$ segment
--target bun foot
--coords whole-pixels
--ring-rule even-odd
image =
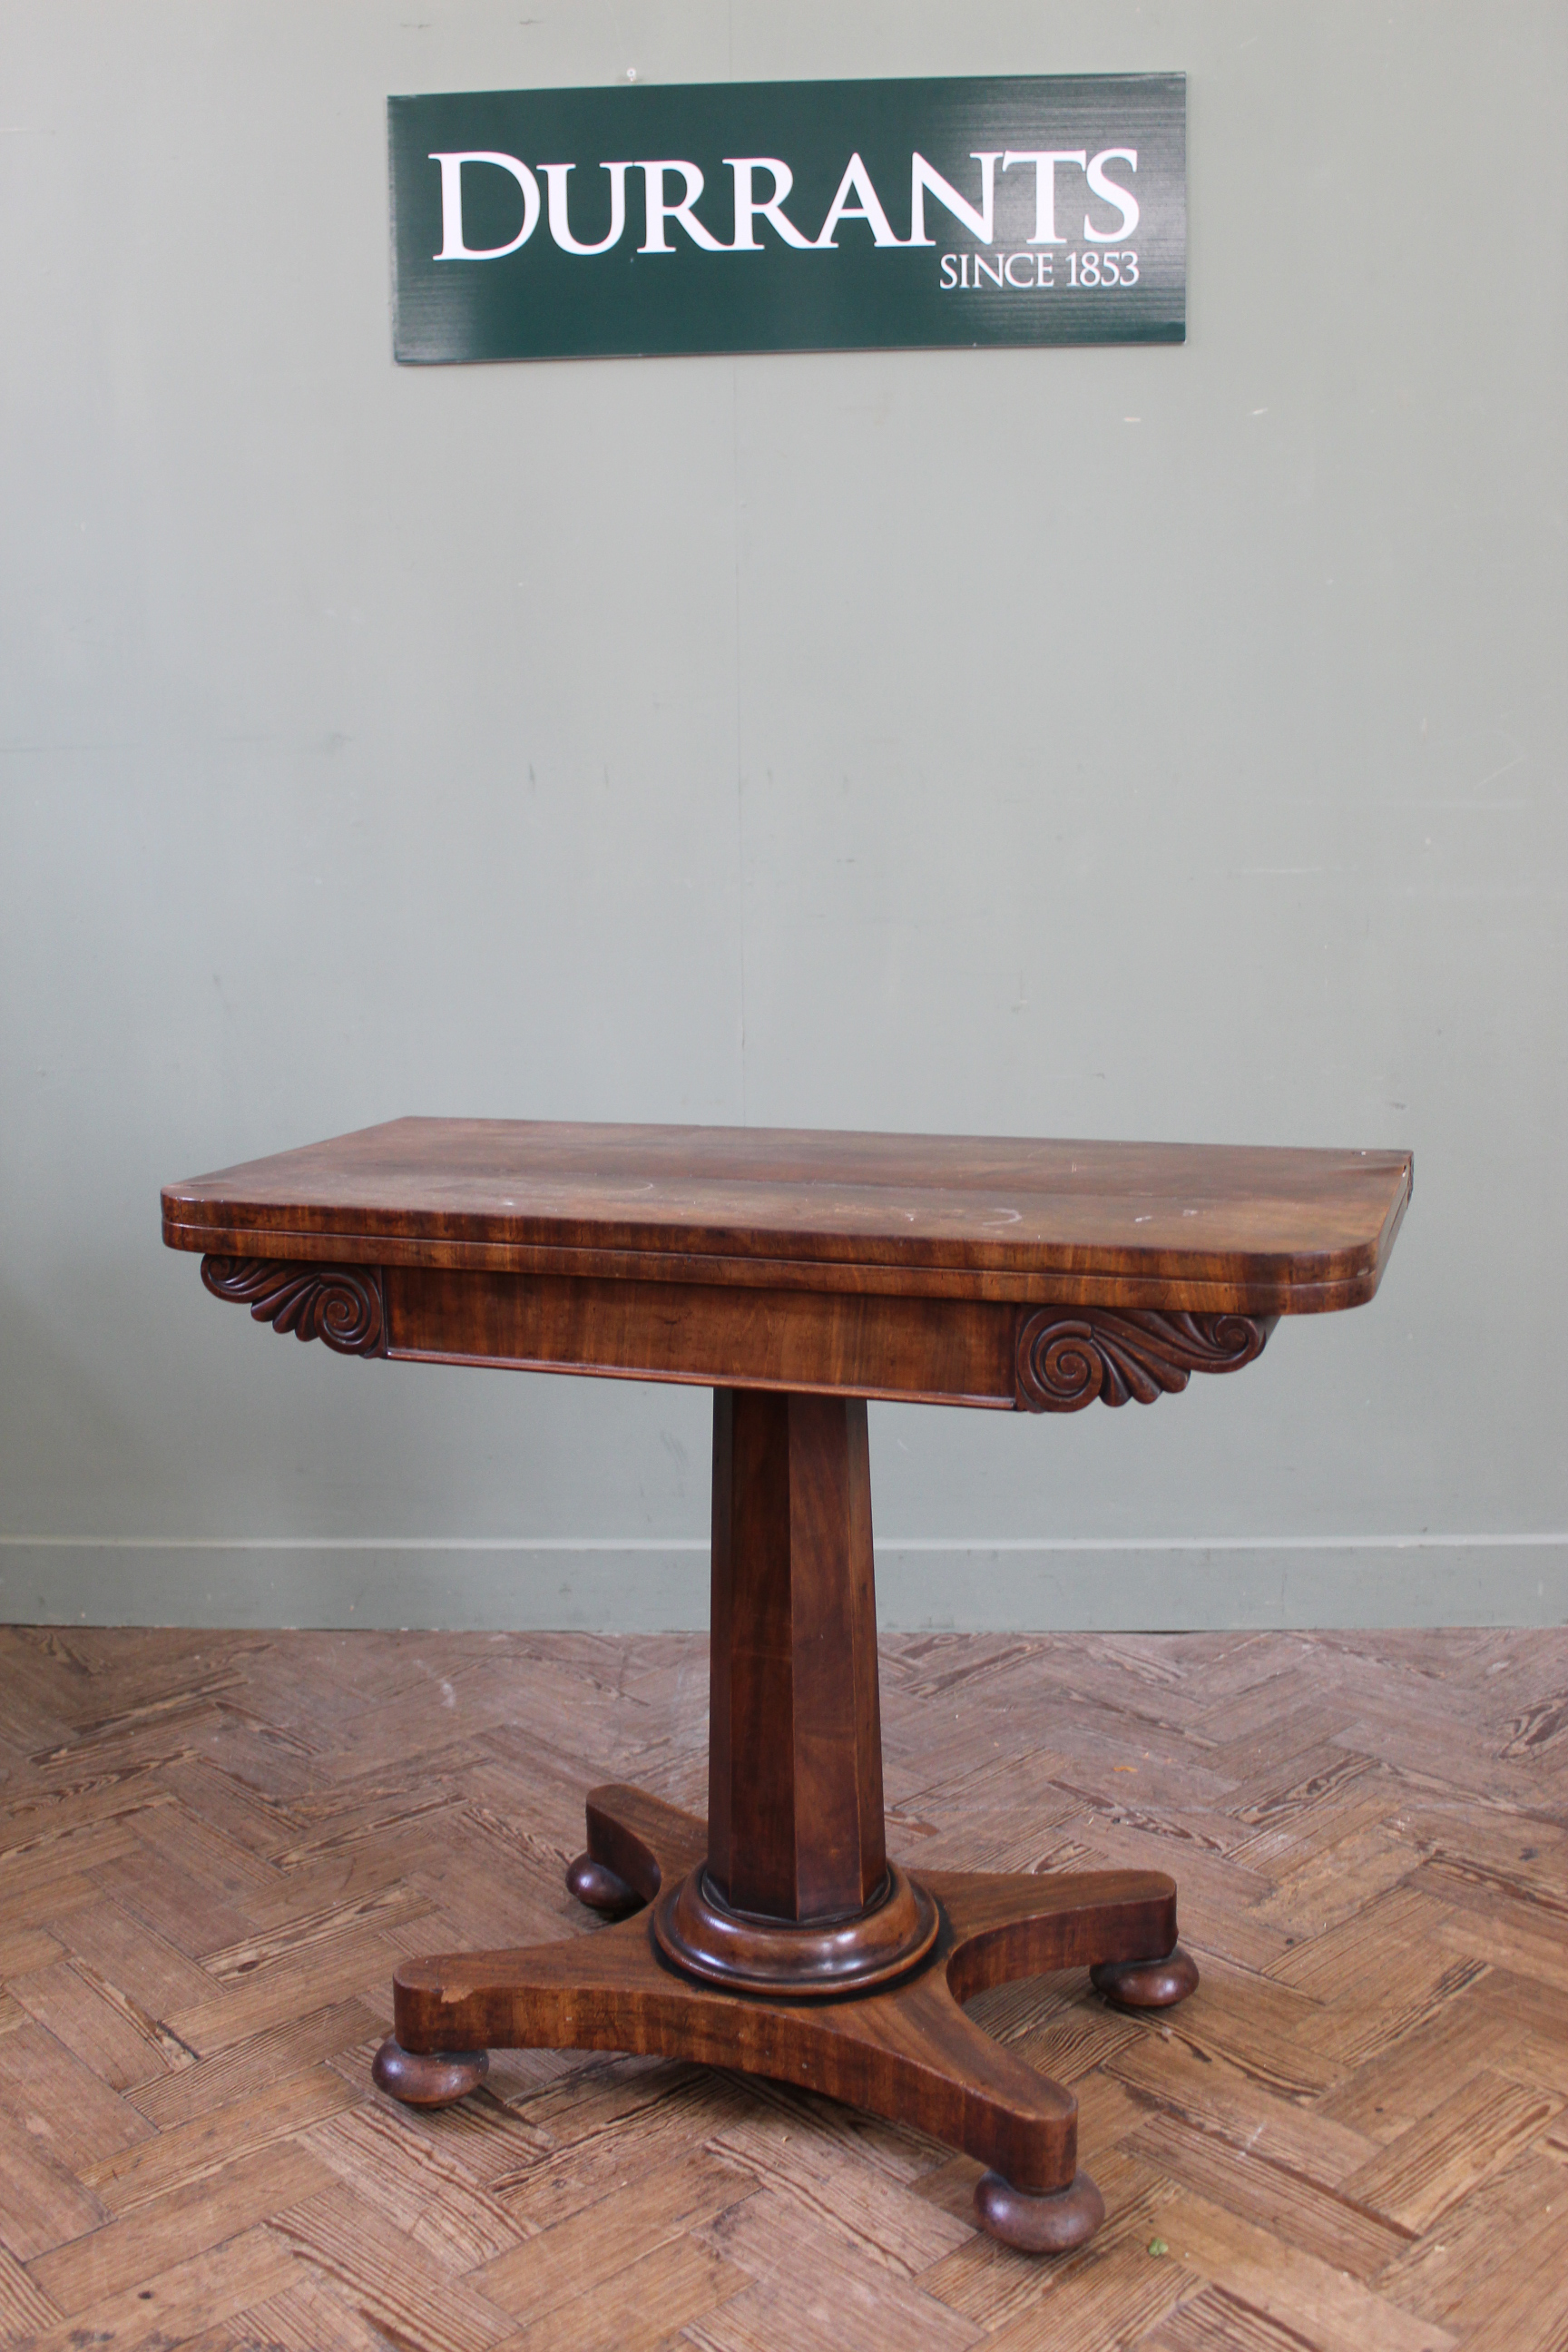
[[[433,2108],[451,2105],[477,2087],[488,2073],[489,2058],[487,2050],[422,2054],[406,2051],[391,2036],[379,2048],[372,2068],[373,2080],[380,2089],[406,2105]]]
[[[1089,1973],[1092,1986],[1116,2006],[1130,2010],[1158,2009],[1173,2006],[1188,1997],[1199,1982],[1199,1970],[1191,1958],[1178,1944],[1162,1959],[1101,1963],[1091,1967]]]
[[[1100,2192],[1089,2175],[1079,2170],[1068,2189],[1048,2195],[1016,2189],[997,2171],[986,2170],[975,2187],[974,2205],[982,2228],[1000,2242],[1026,2253],[1065,2253],[1085,2242],[1103,2222],[1106,2209]]]
[[[569,1892],[586,1907],[609,1916],[620,1915],[637,1906],[640,1899],[627,1883],[606,1865],[584,1852],[568,1865],[564,1878]]]

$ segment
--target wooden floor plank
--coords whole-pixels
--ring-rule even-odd
[[[1456,2340],[1447,2331],[1308,2252],[1293,2248],[1274,2234],[1184,2190],[1160,2212],[1161,2231],[1174,2258],[1257,2312],[1287,2326],[1302,2320],[1312,2340],[1328,2352],[1450,2352]]]
[[[132,2087],[130,2102],[162,2132],[192,2120],[290,2074],[300,2073],[376,2033],[379,2020],[363,2002],[352,2000],[332,2003],[251,2035],[235,2047]]]
[[[1199,2129],[1215,2132],[1326,2187],[1335,2188],[1377,2151],[1369,2138],[1332,2120],[1302,2100],[1283,2098],[1239,2067],[1187,2041],[1175,2023],[1164,2031],[1146,2032],[1136,2043],[1118,2052],[1109,2063],[1110,2071],[1152,2105],[1166,2109]]]
[[[1054,2352],[1054,2347],[1070,2344],[1075,2352],[1121,2352],[1169,2313],[1190,2284],[1178,2266],[1153,2258],[1138,2263],[1125,2259],[1118,2263],[1087,2263],[1043,2292],[1037,2306],[993,2332],[987,2341],[1003,2352]]]
[[[1219,2288],[1211,2285],[1184,2302],[1152,2332],[1138,2339],[1137,2352],[1323,2352],[1322,2339],[1310,2331],[1310,2324],[1297,2314],[1289,2322],[1274,2319]]]
[[[265,2299],[288,2285],[295,2267],[291,2251],[266,2227],[257,2227],[196,2255],[144,2284],[123,2288],[82,2311],[35,2334],[27,2352],[163,2352],[252,2303]]]
[[[1395,2138],[1413,2123],[1428,2115],[1468,2076],[1489,2066],[1508,2073],[1508,2062],[1527,2030],[1518,2018],[1500,2014],[1489,2000],[1490,1979],[1485,1976],[1433,2015],[1422,2021],[1331,2085],[1318,2103],[1318,2111],[1384,2144]]]
[[[153,2137],[145,2119],[40,2024],[31,2020],[0,2037],[0,2110],[68,2169],[79,2172],[95,2161],[100,2151],[130,2150]]]
[[[1404,2305],[1440,2321],[1468,2346],[1479,2339],[1500,2351],[1510,2346],[1531,2351],[1562,2335],[1563,2283],[1568,2280],[1568,2173],[1550,2157],[1531,2153],[1482,2183],[1388,2269],[1380,2284]],[[1499,2335],[1500,2317],[1509,2314],[1513,2335]]]
[[[487,2352],[514,2330],[507,2315],[467,2280],[426,2253],[371,2205],[340,2185],[278,2215],[270,2225],[274,2238],[335,2284],[342,2299],[396,2344],[413,2342],[424,2352]]]
[[[157,2275],[262,2221],[280,2209],[331,2188],[333,2178],[326,2167],[297,2140],[274,2143],[193,2179],[187,2179],[136,2207],[121,2219],[37,2259],[30,2274],[63,2315],[79,2314]]]
[[[910,2278],[918,2275],[973,2234],[969,2224],[928,2201],[908,2195],[906,2185],[888,2176],[852,2147],[812,2128],[813,2118],[756,2107],[706,2140],[706,2148],[750,2174],[759,2189],[767,2190],[772,2212],[787,2204],[817,2220],[826,2234],[840,2233],[866,2258]]]
[[[135,1918],[99,1886],[95,1900],[55,1913],[47,1924],[73,1957],[84,1962],[103,1980],[115,1985],[151,2017],[167,2022],[183,2005],[205,2000],[212,1993],[211,1981],[193,1959]]]
[[[285,2023],[300,2012],[301,1986],[308,1984],[316,2001],[326,2004],[367,1998],[373,1987],[388,1980],[401,1956],[396,1947],[378,1927],[353,1926],[327,1944],[310,1948],[308,1959],[268,1967],[225,1985],[214,1977],[206,1979],[208,1997],[169,2016],[169,2028],[193,2051],[205,2059]]]
[[[20,2341],[57,2322],[63,2315],[23,2263],[0,2246],[0,2342],[12,2343]]]
[[[287,2140],[357,2102],[355,2092],[325,2064],[285,2077],[228,2105],[160,2133],[122,2152],[89,2164],[81,2175],[86,2185],[116,2214],[123,2213],[184,2183],[208,2177],[237,2155]]]
[[[182,2348],[182,2352],[385,2352],[393,2340],[372,2325],[332,2284],[301,2264],[296,2265],[299,2274],[283,2292],[219,2325]]]
[[[98,1883],[134,1917],[178,1950],[195,1958],[245,1935],[247,1927],[246,1912],[215,1884],[165,1855],[152,1851],[138,1832],[132,1850],[93,1872]]]
[[[403,2116],[380,2105],[354,2106],[310,2129],[303,2142],[337,2179],[442,2264],[461,2275],[518,2244],[525,2232],[492,2194],[468,2169],[456,2147],[408,2130]]]
[[[710,2084],[695,2074],[671,2074],[668,2095],[651,2105],[645,2102],[561,2147],[548,2146],[548,2134],[536,2131],[535,2146],[547,2143],[531,2159],[525,2154],[496,2185],[496,2193],[521,2235],[537,2235],[611,2198],[622,2198],[643,2173],[678,2166],[697,2151],[710,2147],[718,2165],[725,2165],[724,2142],[727,2130],[749,2105],[745,2090],[735,2084]]]
[[[24,2262],[104,2223],[109,2210],[62,2163],[51,2158],[24,2122],[0,2116],[0,2248]]]
[[[705,2234],[721,2255],[749,2276],[751,2283],[693,2332],[696,2341],[722,2352],[754,2352],[754,2347],[786,2344],[804,2352],[963,2352],[981,2338],[980,2327],[951,2306],[867,2255],[849,2235],[830,2229],[797,2201],[761,2189],[724,2210]]]
[[[1532,1980],[1568,1993],[1568,1936],[1559,1925],[1532,1916],[1521,1919],[1511,1907],[1487,1916],[1466,1907],[1448,1912],[1436,1932],[1446,1956],[1484,1966],[1497,1965]]]
[[[700,2148],[673,2156],[638,2184],[637,2194],[596,2200],[478,2267],[473,2274],[485,2295],[510,2312],[536,2323],[542,2315],[588,2293],[596,2278],[624,2267],[673,2238],[692,2233],[723,2211],[756,2194],[756,2181],[747,2171]]]
[[[1371,2281],[1406,2251],[1414,2233],[1356,2202],[1349,2192],[1337,2194],[1213,2133],[1195,2130],[1175,2117],[1155,2114],[1131,2137],[1128,2149],[1173,2182],[1265,2229],[1289,2245],[1363,2282]]]
[[[0,1850],[0,2344],[220,2352],[465,2352],[679,2344],[691,2352],[1568,2352],[1568,1633],[901,1636],[882,1645],[889,1848],[910,1866],[1055,1870],[1128,1864],[1173,1870],[1204,1979],[1188,2006],[1162,2020],[1112,2012],[1076,1973],[995,1989],[975,2005],[987,2029],[1079,2095],[1080,2158],[1107,2195],[1108,2222],[1075,2256],[1033,2263],[976,2231],[973,2165],[921,2137],[777,2084],[601,2053],[495,2053],[486,2090],[443,2114],[401,2109],[368,2081],[400,1952],[595,1932],[562,1885],[590,1784],[620,1777],[700,1809],[705,1793],[706,1643],[689,1636],[209,1633],[0,1628],[0,1728],[8,1809]]]
[[[550,2352],[601,2352],[611,2345],[619,2352],[651,2352],[710,2316],[753,2283],[749,2274],[727,2261],[700,2237],[681,2235],[665,2241],[565,2305],[556,2304],[548,2316]],[[502,2352],[519,2352],[541,2341],[537,2323],[531,2318]]]
[[[44,1968],[10,1978],[7,1994],[31,2017],[84,2064],[100,2081],[118,2093],[141,2084],[153,2076],[168,2074],[173,2061],[183,2066],[190,2062],[189,2054],[131,1998],[83,1963],[61,1958]]]
[[[1560,2100],[1539,2089],[1530,2089],[1491,2072],[1474,2074],[1425,2117],[1410,2126],[1344,2184],[1345,2192],[1410,2230],[1420,2233],[1492,2171],[1502,2168],[1541,2137],[1563,2108]]]

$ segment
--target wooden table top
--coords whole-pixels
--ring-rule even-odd
[[[163,1195],[164,1240],[172,1246],[226,1255],[707,1282],[775,1280],[793,1288],[1036,1299],[1055,1284],[1108,1305],[1227,1306],[1242,1311],[1301,1312],[1352,1307],[1373,1296],[1411,1192],[1412,1157],[1402,1152],[911,1136],[831,1131],[492,1121],[407,1118],[167,1187]]]

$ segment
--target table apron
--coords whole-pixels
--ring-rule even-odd
[[[999,1302],[778,1290],[728,1289],[710,1285],[463,1273],[452,1269],[388,1265],[383,1270],[389,1357],[727,1386],[821,1391],[1010,1410],[1016,1406],[1016,1307]]]

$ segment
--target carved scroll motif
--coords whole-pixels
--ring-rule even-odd
[[[201,1269],[204,1284],[216,1297],[250,1304],[253,1319],[270,1323],[279,1333],[292,1331],[300,1341],[320,1338],[337,1352],[364,1356],[384,1355],[386,1346],[384,1305],[379,1267],[287,1263],[205,1255]]]
[[[1032,1412],[1080,1410],[1097,1398],[1118,1408],[1132,1398],[1144,1404],[1184,1389],[1193,1371],[1225,1372],[1240,1369],[1259,1356],[1277,1318],[1237,1315],[1047,1307],[1020,1315],[1016,1331],[1016,1380],[1017,1406]]]

